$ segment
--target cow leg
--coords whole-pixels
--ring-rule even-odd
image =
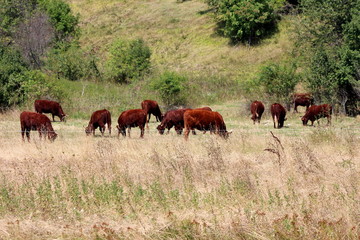
[[[294,106],[294,112],[298,113],[297,108],[298,105],[296,103]]]
[[[143,138],[144,136],[144,126],[139,126],[139,127],[141,131],[140,138]]]
[[[131,136],[130,135],[131,127],[129,127],[128,130],[128,135],[130,139]]]
[[[54,118],[54,114],[52,114],[53,123],[54,122],[55,122]]]
[[[329,126],[331,126],[331,116],[328,116],[327,119],[328,123],[326,124]]]
[[[185,140],[188,140],[188,137],[190,132],[190,128],[186,127],[184,134]]]
[[[22,139],[23,143],[25,141],[24,136],[25,132],[25,128],[23,127],[21,127],[21,131]]]
[[[99,128],[102,136],[104,136],[105,128],[105,124],[101,122],[99,122]]]
[[[107,125],[108,125],[109,136],[111,136],[111,124],[108,123]]]
[[[25,129],[26,133],[26,136],[29,143],[30,141],[30,129]]]

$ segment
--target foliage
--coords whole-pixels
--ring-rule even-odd
[[[360,3],[355,0],[346,1],[344,0],[321,1],[309,0],[303,0],[301,4],[303,15],[300,19],[297,34],[297,49],[304,57],[303,66],[308,69],[308,73],[306,82],[308,87],[314,94],[317,101],[320,102],[326,101],[334,104],[338,102],[341,106],[341,112],[347,112],[346,107],[350,102],[356,106],[360,99],[359,91],[360,69],[359,63],[360,55],[359,21]]]
[[[265,92],[268,96],[274,100],[279,101],[284,101],[286,102],[289,98],[299,80],[299,76],[296,73],[296,68],[295,64],[284,63],[283,65],[278,64],[274,63],[269,64],[262,67],[256,81],[259,85],[263,87]]]
[[[71,12],[71,8],[68,4],[61,0],[38,0],[39,4],[46,12],[49,16],[51,20],[50,20],[54,27],[56,31],[56,41],[67,41],[70,39],[79,35],[80,31],[78,24],[79,22],[79,15],[75,15]]]
[[[149,71],[150,67],[150,59],[151,53],[150,49],[142,39],[131,40],[127,40],[117,39],[112,45],[109,51],[110,56],[106,64],[106,72],[108,79],[112,80],[119,83],[128,83],[135,79],[139,78]]]
[[[188,79],[185,77],[178,74],[178,73],[166,71],[161,75],[160,75],[158,79],[155,79],[152,85],[153,89],[157,91],[158,91],[162,100],[167,106],[176,105],[185,105],[186,103],[187,97],[186,93],[188,88],[187,85]]]
[[[58,45],[58,47],[51,50],[48,55],[47,62],[47,67],[52,73],[56,74],[58,78],[65,78],[73,81],[78,80],[85,78],[96,78],[100,77],[100,73],[97,67],[96,60],[92,54],[86,55],[82,50],[75,41],[71,43],[65,43]]]
[[[0,85],[2,86],[0,89],[0,107],[5,107],[9,105],[11,96],[11,90],[13,89],[8,89],[7,86],[10,79],[15,79],[19,76],[23,75],[23,73],[27,70],[27,66],[24,61],[23,61],[19,52],[10,47],[6,47],[0,44]],[[19,86],[15,87],[16,90]]]
[[[235,42],[239,41],[246,42],[249,44],[271,33],[276,27],[276,16],[274,12],[274,7],[278,5],[277,1],[273,1],[273,7],[268,0],[256,0],[252,1],[246,0],[218,0],[220,1],[209,0],[208,4],[216,8],[216,17],[220,27],[220,31]]]

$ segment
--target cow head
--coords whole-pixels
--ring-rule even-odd
[[[307,124],[309,119],[304,116],[300,119],[302,120],[304,126],[308,125]]]
[[[52,142],[56,139],[58,135],[53,131],[50,131],[48,134],[48,139]]]
[[[92,128],[90,124],[86,127],[85,128],[85,132],[88,137],[91,133],[92,131]]]
[[[157,129],[161,135],[163,135],[165,130],[165,126],[161,124],[157,126]]]
[[[66,122],[65,116],[66,117],[68,116],[62,113],[60,116],[60,121]]]

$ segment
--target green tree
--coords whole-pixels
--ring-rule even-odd
[[[108,78],[116,82],[123,83],[128,83],[135,79],[142,77],[146,73],[150,70],[150,62],[151,52],[149,47],[145,43],[142,39],[130,40],[125,40],[119,39],[113,43],[109,51],[109,57],[106,63],[106,74]]]
[[[188,82],[187,78],[178,74],[178,73],[166,71],[162,74],[156,79],[154,81],[152,85],[153,89],[159,93],[162,100],[167,106],[180,105],[185,105],[187,102]]]

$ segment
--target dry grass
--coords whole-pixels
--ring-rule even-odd
[[[249,116],[244,117],[243,110],[235,111],[236,102],[223,106],[211,106],[222,113],[226,122],[234,131],[229,140],[225,141],[209,134],[193,136],[186,143],[182,136],[176,136],[173,131],[170,135],[159,136],[154,130],[157,123],[152,123],[144,139],[139,139],[139,129],[133,129],[132,138],[100,137],[86,137],[81,126],[87,122],[79,120],[64,123],[52,123],[60,137],[53,143],[39,141],[37,133],[32,132],[32,143],[22,143],[19,131],[18,111],[0,116],[1,141],[0,146],[1,175],[0,186],[0,238],[7,239],[174,239],[358,239],[360,235],[360,191],[360,150],[356,147],[360,144],[359,120],[342,117],[334,119],[332,127],[302,127],[297,115],[290,114],[284,128],[275,131],[267,115],[260,126],[254,126]]]

